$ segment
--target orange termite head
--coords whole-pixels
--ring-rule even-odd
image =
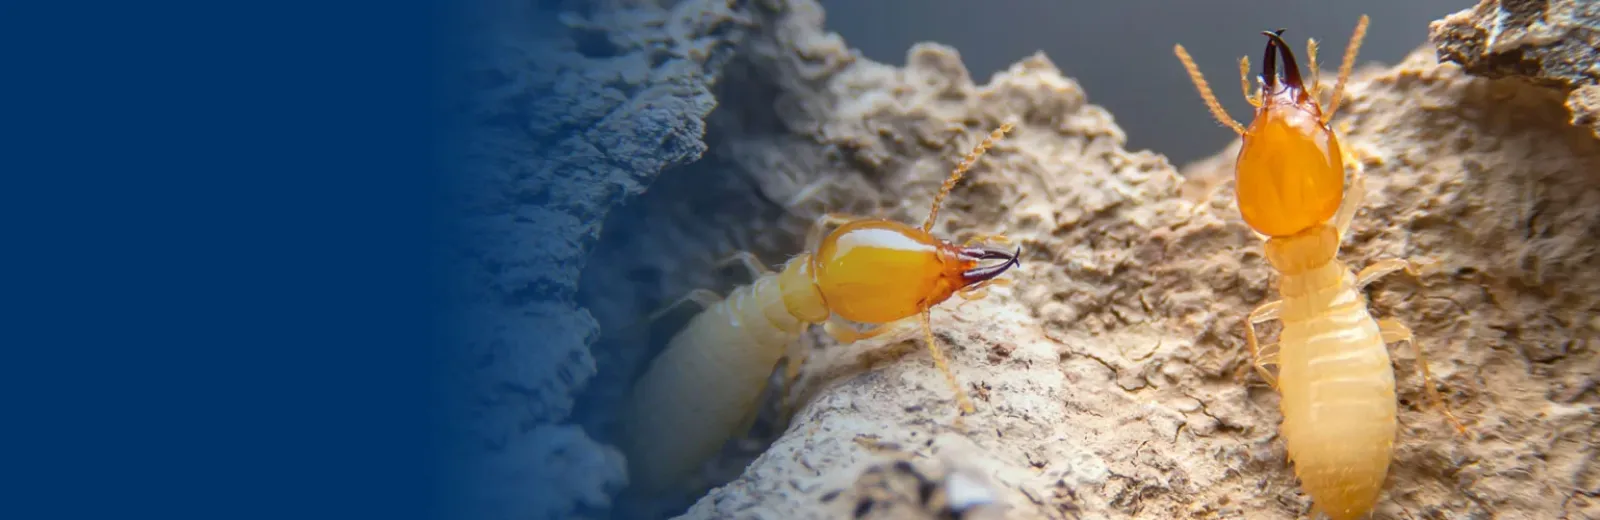
[[[1268,37],[1261,77],[1260,105],[1252,122],[1245,133],[1236,166],[1237,201],[1244,221],[1259,233],[1273,237],[1291,236],[1324,223],[1335,215],[1343,198],[1344,166],[1338,140],[1324,119],[1321,106],[1303,83],[1292,49],[1281,39],[1282,29],[1262,32]],[[1280,55],[1284,63],[1281,76],[1275,62]]]
[[[888,220],[861,220],[840,226],[825,238],[811,259],[814,280],[830,310],[846,319],[862,323],[885,323],[912,316],[945,301],[958,292],[982,287],[1011,268],[1020,265],[1020,248],[1015,252],[979,247],[963,247],[937,238],[919,228]],[[984,260],[1004,260],[999,263],[984,264]]]

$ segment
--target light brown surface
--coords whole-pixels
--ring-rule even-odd
[[[1566,95],[1571,124],[1587,127],[1600,138],[1600,107],[1595,102],[1600,93],[1600,32],[1600,6],[1588,0],[1546,0],[1524,1],[1481,0],[1475,7],[1447,15],[1429,25],[1429,38],[1436,47],[1441,60],[1461,64],[1469,74],[1492,78],[1513,77],[1562,91]]]

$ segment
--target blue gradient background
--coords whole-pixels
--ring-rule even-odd
[[[444,11],[426,2],[14,2],[0,3],[0,158],[4,272],[0,380],[4,414],[0,518],[389,518],[437,517],[435,408],[436,292],[434,204],[441,178],[435,154],[445,129],[439,119]]]

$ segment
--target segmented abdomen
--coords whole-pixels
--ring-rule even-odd
[[[694,317],[669,343],[634,387],[625,412],[623,436],[630,465],[630,477],[634,484],[648,490],[660,490],[691,474],[720,449],[749,416],[775,365],[804,325],[785,309],[778,274],[767,274],[751,285],[737,288],[727,298]]]
[[[1283,323],[1279,346],[1282,431],[1294,469],[1317,509],[1337,520],[1359,517],[1369,511],[1378,498],[1389,466],[1396,428],[1395,382],[1387,347],[1364,299],[1355,286],[1355,275],[1337,262],[1327,267],[1338,272],[1309,273],[1301,276],[1322,277],[1327,283],[1308,283],[1304,280],[1284,279],[1285,286],[1316,287],[1296,294],[1285,294],[1280,315]]]

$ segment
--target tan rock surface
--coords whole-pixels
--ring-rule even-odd
[[[1430,24],[1428,36],[1437,49],[1440,60],[1458,63],[1470,74],[1491,78],[1514,77],[1566,93],[1571,124],[1588,127],[1600,138],[1600,59],[1600,4],[1590,0],[1543,0],[1521,1],[1483,0],[1472,8],[1453,13]]]
[[[1021,242],[1025,256],[1015,286],[968,305],[947,304],[934,313],[936,333],[980,411],[956,424],[950,391],[918,342],[825,347],[806,368],[814,394],[784,435],[737,479],[700,500],[686,513],[689,518],[836,518],[857,513],[897,518],[922,509],[917,479],[949,482],[938,497],[993,496],[1013,518],[1294,518],[1309,512],[1277,435],[1277,397],[1253,375],[1235,376],[1247,362],[1241,319],[1270,296],[1275,278],[1261,258],[1260,243],[1236,215],[1226,179],[1208,200],[1158,154],[1127,151],[1114,119],[1040,55],[1028,58],[982,85],[974,84],[953,49],[931,44],[913,48],[903,70],[862,59],[822,28],[820,11],[810,2],[769,2],[741,59],[748,80],[775,91],[771,107],[713,114],[711,148],[770,200],[787,202],[790,215],[768,230],[793,235],[816,210],[881,208],[881,214],[917,222],[950,165],[977,139],[1006,120],[1019,125],[953,193],[936,230],[958,240],[976,233],[1003,232]],[[1588,130],[1572,127],[1559,94],[1515,83],[1468,77],[1423,49],[1395,68],[1372,71],[1353,83],[1340,119],[1353,125],[1346,141],[1366,154],[1369,194],[1340,257],[1357,267],[1390,257],[1424,257],[1440,264],[1419,283],[1400,273],[1369,289],[1375,315],[1402,319],[1414,328],[1448,399],[1472,430],[1469,438],[1456,437],[1424,398],[1412,349],[1396,350],[1402,427],[1389,483],[1375,518],[1591,518],[1600,515],[1600,476],[1594,466],[1600,357],[1600,144]],[[857,353],[904,352],[865,370],[850,370]],[[780,134],[739,127],[753,122],[785,129]],[[876,471],[903,458],[914,471]]]

